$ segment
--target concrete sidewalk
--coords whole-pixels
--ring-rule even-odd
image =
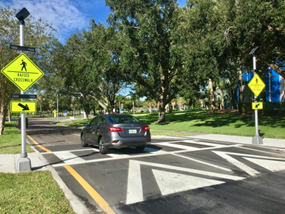
[[[17,171],[17,162],[20,158],[20,154],[0,154],[0,172],[11,173],[16,173]],[[29,153],[27,154],[29,159],[31,160],[31,163],[32,171],[39,170],[48,170],[46,162],[38,153],[34,152],[35,153]]]
[[[253,137],[238,136],[230,135],[212,134],[203,134],[199,135],[191,136],[188,137],[193,139],[210,140],[223,141],[225,142],[243,144],[249,144],[253,145],[252,143],[252,139]],[[285,149],[285,139],[264,138],[263,138],[263,144],[259,145],[260,146],[272,147],[276,147],[280,148]]]

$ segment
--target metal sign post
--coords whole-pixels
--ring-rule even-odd
[[[44,72],[34,63],[32,61],[26,54],[22,53],[12,61],[0,71],[16,86],[22,91],[20,95],[15,94],[10,97],[15,98],[21,98],[21,102],[16,105],[17,106],[13,105],[13,110],[16,112],[21,112],[21,149],[21,154],[20,158],[17,163],[17,172],[24,172],[31,171],[31,160],[27,157],[26,148],[26,112],[36,112],[36,105],[26,102],[25,103],[25,98],[36,99],[36,95],[28,95],[23,93],[29,89],[29,88],[43,76],[44,76]],[[19,21],[20,25],[20,46],[19,50],[25,49],[24,46],[24,27],[25,23],[24,20],[29,16],[29,12],[26,8],[22,8],[16,15],[16,17]]]
[[[20,158],[17,162],[17,172],[26,172],[31,171],[31,162],[27,155],[26,150],[26,113],[21,113],[21,154]],[[24,20],[29,14],[29,13],[26,8],[24,8],[16,14],[16,16],[19,20],[20,26],[20,46],[24,46],[24,27],[25,23]],[[21,99],[21,101],[25,102],[25,99]],[[23,90],[22,92],[21,90],[21,94],[24,94]]]
[[[263,144],[262,138],[259,136],[258,127],[258,110],[256,109],[254,110],[255,116],[255,135],[252,139],[252,144]],[[254,76],[256,73],[256,56],[255,51],[256,51],[258,47],[254,48],[250,53],[251,54],[253,54],[253,64]],[[256,101],[257,96],[256,95],[254,97],[256,103]]]
[[[57,97],[57,121],[59,121],[58,114],[59,114],[58,107],[58,94]]]

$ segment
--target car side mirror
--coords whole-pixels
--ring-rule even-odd
[[[87,128],[88,126],[88,124],[84,124],[84,127]]]

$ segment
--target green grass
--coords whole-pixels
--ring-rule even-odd
[[[155,130],[151,130],[151,134],[152,136],[155,135],[160,135],[175,136],[181,136],[179,137],[187,136],[191,136],[191,134],[189,133],[183,132],[167,131]]]
[[[204,111],[187,111],[183,112],[178,112],[171,114],[166,114],[166,123],[160,124],[153,123],[158,119],[158,115],[150,114],[136,115],[136,117],[150,125],[150,130],[159,130],[182,131],[200,133],[226,134],[228,135],[251,136],[255,136],[255,124],[252,116],[243,116],[236,113],[230,113],[210,114]],[[274,138],[280,138],[285,139],[285,117],[259,116],[259,129],[261,137]]]
[[[15,127],[14,122],[7,122],[6,121],[3,135],[0,135],[0,154],[17,154],[21,153],[21,135],[17,128]],[[26,151],[29,152],[34,152],[34,151],[27,143],[26,145]]]
[[[55,121],[52,123],[60,125],[65,125],[75,127],[81,127],[85,124],[89,123],[94,117],[90,117],[87,121],[87,119],[77,119],[73,120],[74,122],[74,124],[72,124],[72,120],[69,120],[65,122],[59,122]]]
[[[157,112],[151,114],[145,113],[135,114],[134,116],[138,118],[145,123],[149,124],[152,134],[156,134],[178,136],[188,136],[192,133],[205,133],[220,134],[244,136],[255,136],[255,123],[252,116],[246,116],[240,115],[236,112],[211,114],[206,111],[196,110],[190,110],[188,111],[176,111],[171,114],[166,114],[166,123],[157,124],[158,116]],[[259,132],[262,137],[285,139],[285,117],[275,116],[259,116]],[[88,123],[93,117],[88,120],[84,119],[73,120],[75,121],[73,126],[82,127],[84,123]],[[168,131],[190,132],[189,134],[183,133],[173,133]],[[61,123],[67,125],[71,125],[71,120],[66,123]]]
[[[68,201],[65,197],[63,193],[57,184],[53,179],[49,171],[38,171],[34,172],[31,172],[15,174],[9,173],[0,173],[0,213],[19,213],[23,214],[42,213],[42,214],[49,213],[74,213]]]

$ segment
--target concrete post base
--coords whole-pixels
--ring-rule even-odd
[[[262,138],[258,135],[255,135],[252,139],[252,144],[263,144]]]
[[[31,170],[31,162],[29,158],[25,157],[26,158],[21,157],[17,162],[17,173],[26,172],[32,171]]]

